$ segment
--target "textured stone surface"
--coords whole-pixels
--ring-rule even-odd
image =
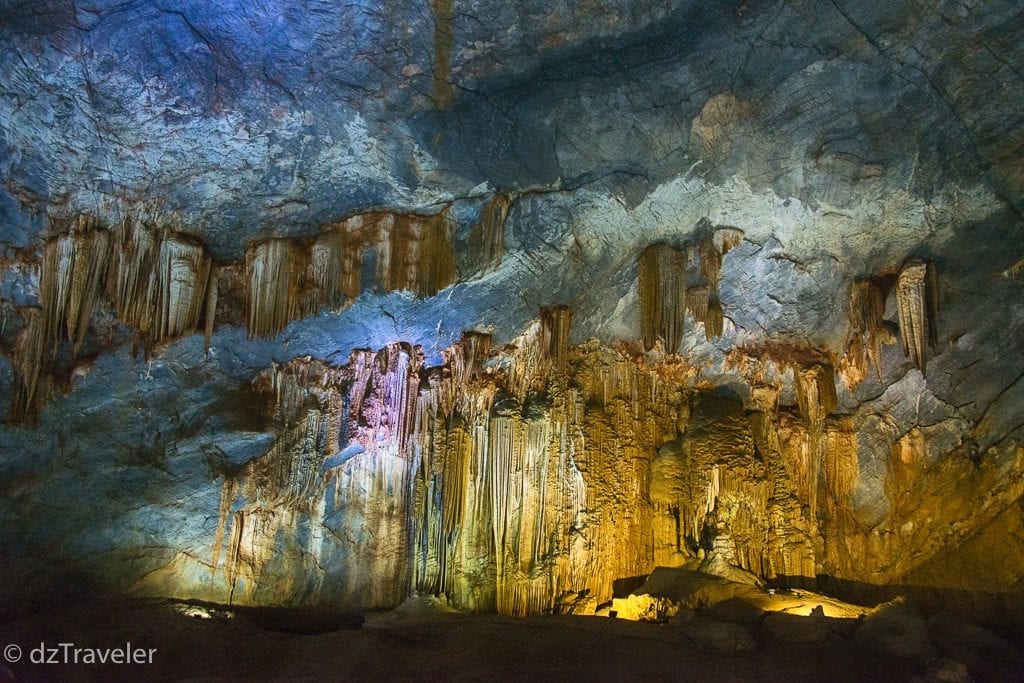
[[[653,529],[619,570],[645,573],[690,551],[678,530],[761,575],[820,573],[862,584],[908,584],[1019,597],[1024,354],[1023,260],[1024,12],[1011,0],[981,3],[766,2],[369,2],[8,2],[0,7],[0,410],[15,417],[32,339],[58,348],[42,365],[38,420],[0,425],[0,560],[8,571],[2,598],[15,601],[30,575],[39,594],[99,586],[175,594],[204,583],[221,519],[265,498],[226,499],[227,480],[277,463],[287,429],[270,418],[252,381],[270,365],[309,355],[341,367],[355,350],[404,342],[434,368],[468,329],[491,333],[497,377],[517,355],[501,348],[530,331],[541,307],[569,306],[571,323],[572,357],[626,358],[637,378],[650,366],[663,367],[649,410],[661,427],[635,426],[619,449],[651,472],[608,466],[603,477],[632,482]],[[217,264],[219,299],[166,286],[187,327],[210,325],[209,354],[198,334],[150,334],[102,287],[77,355],[56,330],[33,338],[31,309],[49,307],[46,249],[82,214],[113,235],[126,217],[199,247]],[[272,237],[306,249],[343,220],[370,212],[433,217],[448,211],[454,274],[429,271],[437,295],[412,271],[382,280],[381,246],[349,269],[357,295],[291,312],[282,331],[248,339],[243,269],[248,249]],[[645,249],[660,242],[684,253],[690,245],[714,245],[722,266],[713,278],[721,308],[721,335],[707,333],[715,318],[686,314],[675,359],[639,351],[643,297],[638,264]],[[344,570],[340,554],[321,567],[302,552],[312,534],[358,526],[356,516],[332,518],[312,530],[300,513],[280,540],[260,545],[269,582],[253,601],[343,599],[315,578]],[[938,281],[937,343],[920,369],[903,352],[895,278],[914,258],[931,262]],[[877,372],[846,357],[854,327],[851,286],[872,277],[886,289]],[[550,403],[518,397],[516,406],[466,426],[491,430],[503,420],[536,425],[550,418]],[[366,436],[360,451],[306,451],[314,470],[374,465]],[[830,374],[836,370],[836,404],[801,405],[800,373]],[[628,505],[611,497],[586,511],[616,529]],[[318,510],[324,503],[325,474],[307,501],[269,501],[265,508]],[[548,387],[552,360],[529,356],[526,379]],[[681,273],[689,292],[711,284],[702,263]],[[699,505],[721,465],[722,509]],[[387,254],[414,263],[414,240],[390,240]],[[412,587],[404,582],[367,602],[397,604]],[[574,366],[567,389],[599,370]],[[600,419],[617,431],[628,421],[610,409]],[[580,422],[583,440],[596,439],[595,423]],[[509,200],[495,220],[495,192]],[[550,453],[569,453],[569,436]]]

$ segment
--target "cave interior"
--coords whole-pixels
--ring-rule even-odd
[[[5,0],[0,3],[0,618],[0,680],[183,678],[865,680],[1019,680],[1024,674],[1024,9],[1017,0],[829,0],[514,0],[222,0]],[[125,642],[127,663],[88,659]]]

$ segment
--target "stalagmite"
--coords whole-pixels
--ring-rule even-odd
[[[937,344],[937,321],[938,295],[936,274],[932,263],[913,262],[904,266],[897,281],[896,290],[900,322],[900,333],[905,353],[924,376],[928,357],[929,347],[934,348]]]
[[[656,341],[661,340],[667,353],[677,353],[681,341],[684,327],[686,301],[684,260],[681,252],[666,244],[657,244],[649,247],[641,254],[639,264],[639,295],[641,336],[646,349],[654,348]]]

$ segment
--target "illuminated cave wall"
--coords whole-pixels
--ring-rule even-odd
[[[577,9],[551,2],[199,3],[6,3],[0,13],[0,411],[0,600],[6,603],[99,591],[263,604],[396,605],[412,592],[441,593],[461,608],[517,614],[589,610],[610,598],[613,582],[710,552],[764,577],[806,586],[822,575],[854,586],[908,586],[955,591],[969,602],[1023,605],[1024,361],[1024,216],[1023,11],[1012,1],[927,8],[900,2],[882,12],[869,2],[704,3],[599,1]]]

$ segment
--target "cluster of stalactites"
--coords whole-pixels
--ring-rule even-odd
[[[557,610],[563,594],[606,600],[615,579],[649,572],[657,564],[675,562],[699,545],[764,576],[814,576],[817,570],[817,503],[837,520],[857,478],[856,439],[849,421],[827,417],[836,407],[832,368],[811,360],[793,370],[802,419],[778,409],[781,386],[761,384],[751,387],[752,410],[707,392],[693,402],[687,384],[594,341],[568,349],[569,309],[543,310],[532,332],[494,354],[489,334],[471,331],[445,353],[443,367],[423,368],[421,351],[405,344],[354,352],[343,367],[303,357],[272,368],[255,379],[256,394],[264,397],[277,438],[270,452],[226,478],[213,552],[215,568],[226,544],[225,575],[231,586],[244,579],[244,600],[280,584],[280,570],[310,584],[301,590],[334,591],[332,599],[379,607],[397,604],[412,590],[447,594],[454,604],[469,609],[528,615]],[[315,558],[306,565],[287,567],[279,561],[283,547],[300,549],[289,558]],[[541,384],[544,396],[524,396]]]
[[[504,252],[504,236],[505,226],[512,200],[511,195],[504,193],[497,193],[485,204],[481,212],[479,222],[475,225],[469,240],[468,249],[473,265],[479,272],[484,273],[497,267],[501,262]]]
[[[479,378],[491,350],[492,334],[484,332],[469,331],[463,333],[460,342],[442,352],[445,359],[445,364],[455,385],[463,387]]]
[[[937,326],[938,294],[936,273],[933,264],[917,261],[905,265],[899,275],[896,286],[896,294],[899,313],[900,331],[904,352],[924,376],[930,348],[937,346]]]
[[[874,369],[876,376],[880,377],[881,371],[882,343],[892,343],[892,336],[884,322],[886,291],[884,284],[878,279],[870,278],[855,281],[851,289],[850,300],[850,315],[851,333],[842,373],[849,386],[855,386],[866,376],[870,368]]]
[[[12,407],[12,419],[19,420],[31,417],[36,411],[46,374],[62,340],[70,343],[73,357],[81,352],[97,304],[106,294],[122,321],[132,326],[148,348],[154,344],[192,332],[199,324],[206,301],[207,335],[211,331],[213,311],[208,302],[215,299],[216,280],[211,260],[202,246],[184,236],[142,225],[132,218],[126,218],[115,232],[100,227],[94,218],[79,215],[66,233],[49,238],[43,246],[39,292],[41,311],[30,314],[15,354],[19,383],[18,395]]]
[[[509,370],[507,374],[507,388],[521,403],[530,391],[543,391],[551,380],[563,380],[567,367],[568,343],[573,313],[567,306],[541,309],[538,319],[510,345],[515,349],[509,354]]]
[[[639,295],[641,335],[645,348],[652,349],[660,339],[668,353],[677,353],[684,332],[685,310],[685,270],[683,253],[667,244],[654,244],[643,251],[639,263]]]
[[[132,326],[145,341],[151,344],[188,334],[196,330],[201,318],[206,315],[207,340],[212,329],[216,297],[216,275],[212,260],[202,245],[190,238],[172,233],[161,233],[126,219],[122,224],[115,257],[111,263],[109,290],[119,317]]]
[[[421,296],[432,296],[455,280],[454,255],[451,242],[453,223],[448,210],[429,216],[376,213],[353,216],[309,241],[286,238],[275,238],[254,244],[246,253],[246,302],[248,334],[252,337],[267,338],[275,336],[291,321],[316,313],[325,308],[337,309],[355,298],[365,289],[376,286],[386,291],[407,290]],[[364,262],[372,252],[374,263],[373,282],[364,282]]]
[[[794,368],[794,384],[799,410],[806,427],[806,448],[809,486],[808,493],[809,519],[812,524],[817,524],[817,483],[827,456],[827,442],[825,430],[826,417],[838,406],[833,369],[831,365],[815,365],[808,368]]]
[[[54,351],[61,336],[71,342],[76,354],[84,343],[95,305],[104,286],[111,258],[113,240],[110,232],[98,228],[95,219],[80,215],[73,223],[69,232],[49,239],[44,246],[40,277],[40,297],[43,313],[45,337]]]
[[[543,351],[555,370],[564,374],[567,368],[567,360],[569,344],[569,337],[572,320],[572,310],[565,306],[557,306],[557,307],[542,309],[540,314],[541,334],[540,343]]]
[[[834,371],[831,365],[816,364],[808,368],[794,368],[794,385],[800,414],[808,426],[823,425],[827,415],[837,407],[838,402],[834,378]]]
[[[689,313],[694,320],[704,325],[705,338],[709,340],[723,334],[724,316],[719,296],[719,279],[723,256],[742,240],[742,232],[731,228],[716,230],[713,235],[678,249],[663,243],[651,245],[641,254],[639,262],[639,288],[641,337],[647,349],[652,349],[660,339],[667,353],[678,353],[684,330],[685,313]]]

